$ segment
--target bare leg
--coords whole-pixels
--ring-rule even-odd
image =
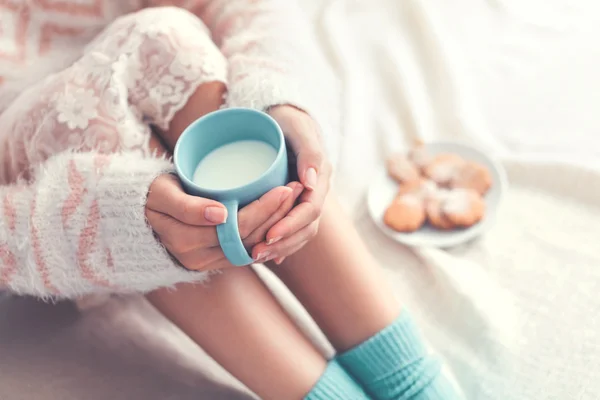
[[[330,195],[325,206],[317,236],[303,248],[293,255],[286,258],[281,266],[270,265],[273,270],[291,290],[305,307],[338,351],[346,350],[360,343],[391,323],[397,318],[400,312],[400,305],[389,288],[378,265],[366,248],[349,219]]]
[[[252,270],[248,268],[231,269],[213,277],[208,285],[179,284],[176,291],[158,290],[146,296],[163,314],[177,325],[226,369],[263,399],[301,399],[310,391],[326,368],[326,360],[299,331]]]

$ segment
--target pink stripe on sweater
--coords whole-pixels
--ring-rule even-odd
[[[96,200],[94,200],[90,208],[90,210],[86,224],[79,237],[79,244],[77,254],[78,261],[82,276],[91,283],[97,286],[108,287],[113,287],[107,280],[102,277],[97,275],[93,268],[88,264],[90,252],[92,252],[96,242],[100,220],[100,213],[98,204]]]
[[[10,285],[10,280],[11,282],[13,276],[16,272],[16,259],[14,255],[6,244],[0,245],[0,257],[2,261],[4,268],[0,268],[0,284]]]
[[[11,251],[8,245],[4,244],[0,246],[0,256],[4,268],[0,268],[0,282],[9,285],[12,278],[16,271],[16,259],[14,255]],[[14,233],[16,228],[16,221],[17,213],[13,203],[13,197],[14,193],[9,193],[4,197],[3,204],[3,210],[4,216],[8,224],[9,229],[11,233]]]
[[[44,259],[41,243],[39,237],[39,233],[35,222],[36,204],[36,200],[35,196],[31,203],[30,220],[30,225],[32,245],[35,263],[39,274],[46,289],[51,293],[57,295],[61,293],[52,283],[49,274],[49,272]]]
[[[15,210],[12,200],[12,196],[10,192],[4,197],[3,204],[3,208],[4,216],[8,223],[9,228],[11,232],[14,232],[16,225],[16,208]]]
[[[103,0],[94,0],[90,2],[79,2],[55,0],[32,0],[37,6],[49,12],[53,12],[66,14],[71,18],[79,16],[88,16],[99,17],[103,15]],[[85,4],[78,4],[83,3]]]
[[[29,5],[24,5],[20,2],[5,1],[0,1],[0,9],[7,8],[14,15],[18,15],[18,20],[13,24],[16,25],[12,28],[13,34],[12,41],[9,34],[7,39],[10,44],[14,45],[15,51],[6,53],[4,48],[0,49],[0,59],[4,58],[10,61],[22,63],[26,60],[27,54],[27,34],[31,20],[31,11]]]
[[[61,214],[63,227],[66,229],[69,218],[75,213],[82,202],[84,197],[87,192],[87,188],[85,186],[85,179],[78,170],[74,160],[71,159],[68,166],[68,181],[70,193],[63,205]]]
[[[73,37],[79,35],[85,31],[80,28],[74,28],[57,25],[51,23],[47,23],[42,26],[40,35],[39,44],[39,54],[43,55],[48,52],[51,48],[52,41],[53,37],[58,36],[62,36]]]

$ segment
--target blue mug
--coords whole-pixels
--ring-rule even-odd
[[[178,140],[174,150],[174,164],[185,191],[189,194],[212,199],[220,202],[227,207],[228,215],[227,221],[217,226],[217,232],[220,245],[226,257],[233,265],[240,266],[247,265],[253,262],[243,244],[238,227],[237,213],[240,208],[259,198],[273,188],[285,185],[288,181],[288,163],[284,137],[281,129],[274,119],[265,113],[256,110],[243,108],[228,108],[210,113],[200,118],[187,127]],[[268,143],[277,150],[277,155],[273,163],[259,178],[245,185],[225,190],[219,190],[203,188],[193,182],[194,173],[200,161],[212,151],[224,145],[241,140],[258,140]]]

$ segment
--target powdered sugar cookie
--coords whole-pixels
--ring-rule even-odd
[[[420,176],[419,171],[416,167],[405,155],[401,154],[395,154],[387,159],[386,164],[387,170],[390,176],[395,180],[400,183],[405,183],[414,181],[418,180]]]
[[[502,166],[488,154],[476,148],[461,143],[447,142],[433,142],[405,149],[407,157],[420,171],[420,180],[400,183],[390,177],[388,172],[384,167],[374,176],[369,188],[367,203],[369,212],[378,227],[382,228],[383,232],[393,240],[411,246],[430,246],[442,248],[449,248],[467,242],[487,231],[497,219],[497,210],[506,189],[506,175]],[[411,232],[398,232],[387,226],[394,224],[391,206],[395,199],[409,193],[422,201],[426,212],[426,226]],[[473,184],[469,175],[461,175],[472,167],[471,161],[484,166],[490,172],[492,184],[485,194],[485,207],[481,207],[482,195],[463,202],[459,199],[466,194],[449,194],[455,190],[472,188],[483,193],[486,187],[485,180],[481,190],[479,184]],[[387,225],[384,221],[384,216],[389,208]],[[399,230],[408,230],[405,225]],[[432,177],[441,183],[434,182]],[[417,167],[425,165],[421,170]]]
[[[431,180],[424,178],[419,178],[419,179],[408,183],[401,186],[398,195],[413,194],[417,196],[424,201],[428,200],[436,194],[438,190],[437,184]]]
[[[423,224],[425,220],[425,212],[423,202],[419,197],[412,194],[406,194],[408,195],[398,196],[387,209],[384,215],[384,223],[392,229],[398,232],[412,232],[418,230]]]
[[[466,161],[456,154],[447,153],[449,154],[439,154],[428,164],[424,167],[423,171],[424,175],[438,184],[444,186],[448,185],[451,180],[454,179]]]
[[[451,179],[448,185],[453,188],[458,188],[473,189],[483,196],[489,189],[492,183],[492,178],[488,169],[482,164],[475,162],[467,162],[461,166]]]
[[[435,197],[426,202],[426,214],[428,222],[434,227],[441,230],[450,230],[455,228],[455,225],[446,217],[442,211],[442,201],[439,197]]]
[[[430,153],[426,151],[425,147],[421,145],[421,146],[416,147],[409,152],[408,156],[409,160],[413,162],[416,167],[421,170],[433,161],[434,157]]]
[[[454,225],[458,227],[468,227],[478,222],[483,218],[485,211],[485,202],[479,193],[472,189],[454,189],[445,194],[441,202],[441,210],[444,217]]]

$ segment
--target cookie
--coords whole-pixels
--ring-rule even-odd
[[[426,212],[427,220],[429,224],[438,229],[443,230],[450,230],[455,228],[455,225],[446,217],[442,211],[442,200],[438,197],[431,199],[426,203]]]
[[[448,185],[452,188],[457,188],[472,189],[476,191],[481,195],[483,195],[488,191],[492,184],[492,176],[486,166],[476,162],[467,162],[462,166],[461,166],[451,179]]]
[[[429,153],[426,150],[423,146],[417,146],[408,153],[408,157],[419,170],[422,170],[429,164],[433,161],[434,157]]]
[[[446,153],[448,154],[440,154],[434,157],[432,161],[423,168],[423,174],[430,179],[442,186],[447,186],[457,175],[465,163],[465,160],[455,154]]]
[[[444,217],[455,226],[464,228],[469,227],[480,221],[483,217],[485,213],[485,202],[479,193],[472,189],[454,189],[446,193],[441,200],[441,211]]]
[[[384,215],[384,223],[392,229],[398,232],[411,232],[415,231],[421,227],[425,221],[425,211],[423,201],[413,194],[409,194],[396,197],[392,203],[387,209]]]
[[[434,196],[438,189],[436,183],[428,179],[422,178],[418,178],[420,179],[401,185],[398,194],[399,196],[407,194],[413,194],[417,196],[424,201]]]
[[[400,183],[405,183],[415,181],[419,179],[420,175],[419,171],[415,165],[403,154],[395,154],[387,159],[386,164],[387,170],[389,175],[395,180]]]

